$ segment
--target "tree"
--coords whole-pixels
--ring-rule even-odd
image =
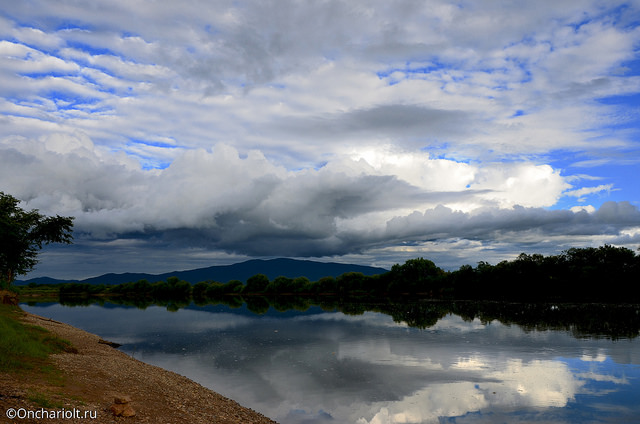
[[[435,265],[432,261],[421,258],[407,260],[404,265],[394,264],[390,272],[390,282],[387,290],[392,293],[398,293],[402,292],[413,293],[427,293],[439,288],[440,279],[445,275],[444,271]]]
[[[45,244],[56,243],[70,244],[72,240],[73,217],[62,217],[58,215],[51,217],[40,214],[37,209],[25,211],[17,205],[21,202],[13,196],[0,192],[0,280],[9,285],[13,282],[17,275],[26,274],[38,263],[37,256],[38,252]]]
[[[266,286],[265,291],[272,294],[277,294],[289,292],[293,292],[293,279],[283,276],[278,276]]]
[[[262,274],[256,274],[248,279],[243,289],[243,293],[260,293],[264,292],[266,288],[270,281],[266,275]]]

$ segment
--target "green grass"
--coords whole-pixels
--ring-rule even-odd
[[[59,401],[52,400],[50,396],[44,393],[36,391],[29,391],[27,395],[27,399],[37,405],[44,408],[61,408],[65,405]]]
[[[11,372],[38,368],[46,373],[51,368],[47,360],[50,354],[70,350],[72,345],[67,341],[59,338],[41,327],[25,324],[20,319],[23,313],[18,306],[0,305],[0,372]]]

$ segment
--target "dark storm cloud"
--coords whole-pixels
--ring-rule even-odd
[[[607,237],[637,243],[637,229],[640,225],[640,211],[628,202],[607,202],[594,212],[544,209],[536,207],[501,208],[486,197],[495,194],[494,190],[486,189],[440,192],[412,185],[393,175],[376,175],[374,169],[360,161],[335,162],[317,170],[288,171],[273,164],[257,151],[242,157],[232,146],[218,145],[210,151],[186,151],[164,170],[142,171],[126,157],[102,151],[85,138],[49,138],[38,141],[24,139],[2,145],[0,175],[7,191],[24,200],[27,207],[75,217],[76,246],[61,250],[52,250],[47,257],[56,257],[56,267],[73,258],[85,257],[85,263],[94,264],[107,257],[119,267],[139,271],[143,268],[172,266],[167,271],[206,263],[214,252],[223,252],[234,257],[261,256],[317,257],[365,253],[373,249],[384,252],[397,246],[416,246],[431,241],[449,243],[453,240],[467,240],[491,243],[510,243],[513,249],[522,250],[522,243],[557,238]],[[486,206],[467,211],[456,210],[443,204],[474,203]],[[17,172],[34,178],[12,179]],[[170,265],[172,256],[181,264]],[[441,167],[427,172],[443,172]]]
[[[512,234],[537,233],[540,237],[566,235],[592,235],[617,234],[625,228],[640,226],[640,210],[628,202],[605,202],[594,214],[585,211],[575,212],[564,210],[549,210],[541,208],[525,208],[518,206],[511,209],[503,209],[493,208],[467,213],[452,210],[444,206],[440,206],[422,213],[416,212],[407,216],[394,218],[388,221],[385,235],[410,239],[457,238],[477,239],[481,240],[496,239]]]
[[[347,260],[388,263],[431,254],[425,243],[447,248],[455,245],[471,256],[483,248],[508,255],[528,244],[638,242],[637,189],[632,180],[637,139],[632,101],[640,86],[635,67],[639,33],[637,4],[575,0],[520,3],[428,1],[261,1],[211,0],[168,1],[95,0],[91,3],[34,0],[5,2],[0,15],[0,189],[23,199],[25,207],[75,217],[76,241],[70,258],[51,250],[44,253],[42,265],[94,274],[103,271],[164,271],[253,255],[355,255]],[[632,203],[606,204],[591,214],[541,208],[596,209],[604,200],[628,200]],[[601,166],[580,169],[581,176],[571,176],[576,166]]]
[[[293,210],[287,211],[288,225],[280,224],[262,210],[237,211],[215,216],[216,225],[205,228],[177,228],[156,232],[150,231],[140,236],[163,240],[169,245],[218,249],[241,255],[315,257],[342,255],[377,248],[430,241],[463,240],[472,240],[484,242],[522,242],[521,251],[526,249],[526,241],[534,235],[536,240],[555,237],[606,236],[620,235],[624,229],[640,226],[640,210],[627,202],[607,202],[595,213],[516,207],[510,210],[490,208],[478,213],[464,213],[441,206],[422,212],[414,212],[406,216],[391,218],[383,228],[372,225],[368,231],[357,231],[347,228],[338,228],[336,221],[337,214],[326,215],[322,208],[311,211]],[[627,236],[625,242],[638,242],[637,238]],[[323,199],[331,193],[323,193],[317,200]],[[546,252],[550,246],[542,246]],[[358,209],[365,207],[359,204]]]
[[[346,253],[346,249],[354,247],[341,238],[352,239],[352,235],[340,233],[338,220],[356,218],[367,214],[408,206],[420,201],[442,199],[448,196],[460,196],[453,193],[426,193],[392,176],[359,176],[348,178],[328,174],[293,176],[269,186],[263,186],[264,191],[254,192],[254,197],[260,200],[239,208],[221,210],[200,211],[202,220],[191,227],[172,227],[157,229],[150,225],[144,233],[189,246],[210,247],[250,255],[319,256],[330,254]]]
[[[297,119],[293,118],[278,124],[278,130],[290,133],[330,139],[339,135],[365,135],[372,138],[381,137],[399,136],[406,137],[437,138],[446,135],[450,137],[458,137],[468,132],[468,125],[472,120],[472,114],[458,110],[437,109],[418,105],[389,104],[362,109],[358,109],[337,114],[328,114],[310,118]]]

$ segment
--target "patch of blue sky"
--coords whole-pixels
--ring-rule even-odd
[[[151,140],[135,139],[131,139],[128,145],[132,145],[139,144],[147,146],[162,148],[174,149],[179,148],[183,148],[183,146],[175,145],[177,144]]]
[[[103,84],[99,81],[94,78],[92,78],[90,73],[85,73],[80,76],[85,82],[91,86],[91,88],[103,93],[112,94],[118,94],[118,90],[114,87],[107,86]]]
[[[25,77],[34,79],[38,79],[50,77],[58,78],[63,77],[74,76],[78,73],[74,71],[70,72],[56,71],[41,71],[39,72],[27,72],[19,73],[19,75]]]
[[[123,148],[125,149],[113,150],[114,153],[121,151],[123,152],[128,156],[135,159],[140,163],[141,169],[145,170],[164,169],[168,168],[171,164],[171,160],[160,158],[156,156],[143,154],[137,149],[131,149]]]
[[[67,47],[82,51],[91,55],[92,56],[104,55],[119,56],[118,53],[114,52],[114,51],[104,47],[99,47],[77,41],[69,40],[66,43]]]
[[[379,79],[388,79],[396,75],[404,75],[403,79],[407,79],[420,77],[448,68],[446,65],[437,61],[425,61],[415,62],[407,61],[403,67],[391,67],[384,70],[377,71],[376,74]],[[392,85],[398,82],[393,80],[391,80]]]
[[[522,84],[530,82],[533,80],[533,75],[531,71],[527,62],[514,58],[509,58],[506,60],[516,68],[519,69],[523,76],[518,82]],[[505,69],[505,73],[511,73],[511,71]]]
[[[577,33],[581,30],[582,27],[594,21],[595,17],[591,16],[588,16],[584,13],[582,19],[572,22],[567,23],[567,26],[573,29],[574,32]]]
[[[626,61],[620,64],[621,65],[614,70],[614,74],[625,76],[636,76],[640,75],[640,58],[634,58],[634,59]],[[640,52],[636,52],[636,55],[640,55]]]
[[[616,4],[609,8],[605,7],[601,8],[599,13],[591,15],[584,14],[581,19],[566,24],[576,33],[580,32],[584,26],[590,24],[595,21],[603,21],[607,23],[627,29],[638,27],[638,20],[628,19],[631,16],[629,3],[624,3],[622,4]]]
[[[68,92],[62,91],[53,90],[47,92],[45,97],[56,103],[60,109],[71,109],[74,105],[81,104],[95,104],[99,103],[102,99],[95,97],[91,97],[79,96],[75,93]]]
[[[147,171],[157,169],[161,170],[167,168],[171,165],[171,161],[158,161],[157,158],[146,158],[138,157],[141,165],[141,169]]]
[[[98,63],[89,61],[82,58],[74,58],[73,61],[82,67],[86,69],[90,69],[98,71],[109,77],[112,77],[117,79],[121,77],[113,68],[107,66],[103,66]],[[96,80],[90,77],[89,73],[82,73],[82,78],[98,86],[100,86]],[[139,63],[126,57],[115,55],[110,53],[108,54],[123,61],[137,64]],[[101,89],[101,91],[107,91],[105,92],[115,93],[115,89],[110,91],[106,89]],[[69,59],[62,57],[58,57],[62,60],[67,60]]]
[[[590,205],[597,209],[604,203],[608,201],[629,201],[636,206],[640,206],[640,187],[637,183],[637,176],[640,163],[626,160],[624,154],[618,157],[589,155],[578,155],[574,152],[564,151],[553,153],[548,159],[547,163],[555,169],[561,171],[561,175],[567,178],[572,187],[567,191],[592,188],[600,186],[612,188],[597,191],[578,196],[572,196],[566,195],[559,199],[550,209],[566,209],[576,206],[585,206]]]
[[[141,35],[140,33],[136,33],[129,31],[125,31],[121,33],[123,39],[124,38],[131,38],[140,37]]]
[[[85,22],[78,20],[65,19],[55,25],[54,28],[55,31],[85,31],[89,32],[94,30],[93,26]]]
[[[625,4],[618,5],[609,10],[606,10],[603,15],[610,19],[614,25],[621,26],[626,29],[631,29],[635,28],[640,25],[640,17],[636,13],[635,17],[630,11],[631,7],[629,3],[623,3]]]
[[[620,95],[597,99],[598,102],[608,108],[607,113],[607,118],[608,122],[597,128],[597,132],[602,135],[595,139],[611,137],[624,141],[629,146],[626,148],[640,147],[640,93],[632,93],[625,95]]]
[[[629,94],[618,95],[605,97],[596,99],[597,102],[607,105],[622,106],[637,110],[640,109],[640,93],[627,93]],[[640,117],[636,117],[636,122],[640,122]]]
[[[433,141],[435,142],[427,146],[421,148],[420,151],[424,152],[429,154],[430,159],[438,159],[452,161],[460,163],[470,164],[473,160],[472,158],[458,154],[455,149],[450,143],[441,141]]]
[[[609,388],[620,386],[626,390],[637,386],[638,390],[631,390],[636,393],[640,393],[640,367],[630,364],[616,362],[611,356],[603,356],[600,354],[592,356],[586,355],[579,357],[558,357],[553,359],[565,363],[575,373],[589,384],[597,386],[605,386]],[[618,343],[626,343],[631,341],[623,339],[618,341]],[[637,344],[632,340],[629,348]]]

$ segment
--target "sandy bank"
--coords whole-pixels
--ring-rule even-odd
[[[271,423],[275,422],[178,374],[139,361],[101,342],[99,337],[65,324],[30,314],[25,314],[25,322],[40,326],[71,342],[78,353],[60,353],[52,356],[57,368],[61,370],[61,376],[50,377],[36,381],[27,377],[19,378],[0,374],[0,422],[85,423],[89,422],[110,423],[188,423],[192,424],[207,423]],[[95,420],[85,419],[7,420],[5,413],[8,408],[41,409],[30,398],[39,393],[44,394],[55,406],[46,409],[56,410],[77,408],[83,414],[85,410],[98,416]],[[117,395],[129,396],[136,414],[133,418],[114,417],[109,408]]]

